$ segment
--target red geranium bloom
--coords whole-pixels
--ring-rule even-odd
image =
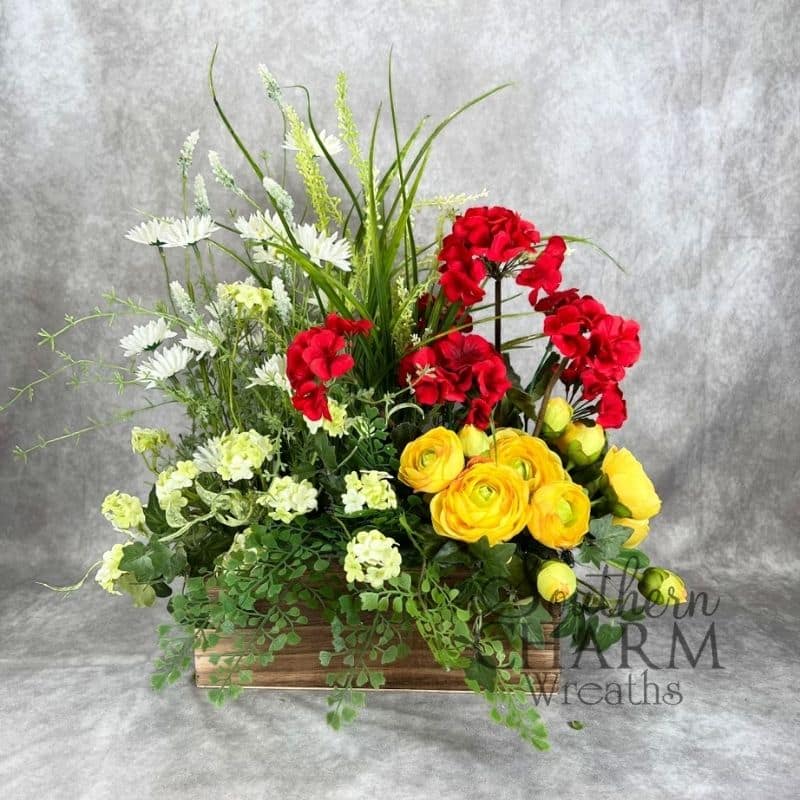
[[[353,367],[355,362],[351,354],[341,352],[346,344],[345,338],[328,329],[321,329],[313,335],[303,351],[302,357],[308,366],[312,374],[324,382],[330,381],[343,375]]]
[[[535,311],[549,314],[558,310],[561,306],[576,303],[579,299],[578,289],[573,288],[552,293],[550,296],[539,299],[534,306]]]
[[[627,417],[627,413],[626,404],[622,393],[617,384],[611,384],[603,394],[598,405],[598,410],[597,423],[606,428],[620,428],[624,423]]]
[[[492,406],[484,400],[480,398],[474,398],[470,403],[468,412],[463,423],[472,425],[484,431],[490,425],[492,410]]]
[[[309,419],[315,422],[321,418],[331,419],[325,388],[322,384],[312,381],[307,381],[299,386],[294,392],[292,398],[293,406]]]
[[[326,318],[325,325],[326,328],[342,336],[361,335],[365,335],[371,331],[374,326],[370,320],[350,320],[342,317],[334,313],[329,313]]]
[[[566,250],[566,245],[562,237],[554,236],[549,239],[545,248],[532,264],[519,272],[515,281],[520,285],[530,287],[529,302],[535,306],[540,290],[550,294],[557,290],[562,280],[561,268]]]
[[[485,291],[480,285],[486,277],[487,271],[482,261],[470,259],[463,262],[448,262],[440,267],[441,276],[439,280],[443,292],[449,301],[461,303],[464,307],[468,307],[482,300],[485,295]]]
[[[591,346],[594,363],[597,369],[613,377],[621,370],[624,375],[624,369],[634,365],[640,356],[641,352],[641,345],[639,339],[639,325],[636,321],[613,315],[605,315],[594,323],[591,335]]]
[[[556,312],[547,316],[544,322],[544,333],[549,336],[553,344],[562,354],[568,358],[582,357],[588,352],[589,343],[585,336],[586,330],[585,319],[579,307],[575,304],[561,306]]]

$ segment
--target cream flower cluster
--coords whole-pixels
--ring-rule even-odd
[[[267,492],[259,497],[257,503],[270,509],[268,516],[273,519],[287,524],[293,521],[297,516],[309,513],[317,508],[318,491],[309,481],[304,479],[299,481],[290,476],[274,477]]]
[[[391,476],[385,472],[373,470],[359,471],[352,471],[345,476],[345,485],[347,490],[341,497],[345,513],[350,514],[359,512],[365,509],[380,510],[392,509],[397,507],[397,499],[396,494],[389,480]]]
[[[269,310],[273,304],[273,295],[270,289],[259,287],[243,282],[236,282],[229,284],[219,284],[217,288],[218,295],[221,299],[231,301],[241,310],[249,314],[260,314]]]
[[[313,434],[320,430],[324,430],[329,436],[336,438],[342,437],[346,432],[350,421],[347,414],[347,410],[346,406],[329,397],[328,399],[328,405],[331,416],[330,420],[323,417],[318,420],[311,420],[306,417],[304,419],[309,430]]]
[[[260,469],[265,460],[271,459],[275,452],[275,445],[271,439],[251,429],[244,432],[233,431],[221,437],[219,443],[218,458],[215,470],[224,480],[229,481],[248,480],[253,478],[256,471]]]
[[[400,576],[402,559],[395,540],[386,536],[377,529],[360,531],[348,544],[344,565],[347,582],[364,582],[376,589],[381,588],[386,580]]]
[[[102,562],[100,567],[95,574],[95,579],[106,592],[118,595],[121,593],[115,590],[115,582],[126,573],[118,568],[124,554],[124,544],[115,544],[110,550],[105,552],[102,557]]]
[[[115,490],[105,498],[101,507],[101,513],[115,527],[121,530],[128,530],[144,524],[145,520],[142,504],[138,498]]]
[[[136,454],[144,454],[149,452],[158,455],[163,447],[172,446],[172,441],[168,432],[163,429],[144,428],[136,426],[131,429],[131,445],[132,451]]]
[[[191,487],[199,472],[198,468],[192,461],[184,460],[173,466],[168,467],[158,475],[155,486],[156,496],[160,506],[164,510],[178,510],[186,506],[188,501],[182,494],[182,489]]]

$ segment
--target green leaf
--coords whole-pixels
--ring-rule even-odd
[[[494,691],[497,681],[497,671],[496,666],[479,654],[476,655],[465,670],[465,678],[475,682],[482,689],[488,691]]]
[[[577,720],[568,721],[568,725],[571,729],[579,731],[584,729],[585,725],[581,722]]]

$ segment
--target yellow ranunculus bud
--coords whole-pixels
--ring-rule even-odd
[[[442,491],[435,495],[431,502],[431,515],[434,529],[439,535],[467,542],[476,542],[486,535],[491,546],[506,541],[524,529],[528,513],[529,495],[528,485],[512,468],[490,462],[478,462],[468,467]]]
[[[649,520],[640,520],[628,518],[613,517],[613,524],[626,527],[631,530],[631,534],[622,546],[625,548],[636,548],[649,535]]]
[[[490,451],[490,458],[496,459],[497,463],[511,467],[528,483],[532,492],[546,484],[567,479],[558,455],[549,449],[545,441],[520,431],[518,434],[498,436]]]
[[[640,520],[647,520],[659,513],[661,506],[661,502],[650,479],[646,474],[642,466],[629,450],[611,447],[603,460],[602,470],[608,480],[615,507],[615,515]]]
[[[571,421],[573,412],[573,407],[563,398],[557,397],[549,399],[545,411],[543,419],[542,434],[545,438],[554,438],[560,436]]]
[[[587,425],[581,422],[568,424],[560,437],[556,440],[556,445],[569,461],[579,466],[584,466],[594,463],[600,456],[606,441],[604,429],[599,425]]]
[[[473,425],[467,424],[462,427],[458,433],[458,437],[461,443],[464,454],[467,458],[475,456],[485,455],[489,450],[491,443],[489,437],[485,432]]]
[[[544,485],[536,490],[532,498],[528,527],[534,539],[548,547],[555,549],[571,549],[579,544],[588,530],[591,505],[588,495],[582,487],[568,480],[564,480]]]
[[[442,490],[464,469],[465,461],[464,454],[459,438],[454,432],[442,427],[435,427],[406,445],[400,457],[399,480],[416,491],[434,493]]]
[[[556,560],[548,560],[543,563],[538,572],[536,584],[539,595],[546,601],[557,603],[563,602],[575,593],[577,586],[577,580],[573,569],[563,562]]]
[[[684,582],[678,575],[664,568],[650,567],[645,570],[638,584],[639,591],[646,599],[655,604],[662,605],[680,604],[686,602],[688,596]]]

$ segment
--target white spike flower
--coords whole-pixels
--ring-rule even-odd
[[[258,64],[258,70],[267,98],[271,100],[280,106],[283,106],[283,98],[281,89],[276,79],[264,64]]]
[[[219,229],[213,222],[210,216],[195,216],[187,219],[177,220],[168,226],[164,233],[164,247],[188,247],[206,238]]]
[[[197,214],[201,216],[205,216],[210,214],[210,205],[205,182],[203,175],[197,174],[194,180],[194,207]]]
[[[153,218],[133,227],[126,233],[125,238],[136,243],[160,247],[165,245],[166,239],[170,226],[175,222],[175,218]]]
[[[199,130],[195,130],[188,135],[181,148],[177,162],[184,179],[188,174],[189,169],[192,163],[195,148],[199,139]]]
[[[291,393],[291,386],[286,375],[286,357],[276,354],[265,361],[263,365],[256,368],[256,377],[249,383],[247,388],[251,388],[257,386],[267,386],[281,389],[287,393]]]
[[[157,352],[137,369],[137,379],[149,388],[154,388],[158,382],[166,380],[185,369],[194,357],[194,352],[176,343],[167,349]]]
[[[167,339],[174,338],[177,334],[169,328],[167,323],[162,317],[157,320],[152,320],[145,325],[135,326],[131,334],[120,339],[119,344],[123,348],[125,357],[132,357],[154,349]]]
[[[274,276],[271,281],[271,288],[273,295],[274,306],[280,320],[286,325],[290,320],[292,312],[292,306],[291,299],[287,291],[283,280],[278,276]]]
[[[263,179],[262,184],[265,191],[275,204],[278,209],[287,217],[291,218],[294,202],[288,192],[278,182],[266,175]]]
[[[339,138],[333,134],[329,134],[323,129],[318,132],[319,138],[328,154],[332,156],[342,152],[343,148],[343,144]],[[308,139],[314,156],[321,158],[325,155],[319,142],[310,129],[306,127],[304,134]],[[302,143],[298,142],[294,132],[288,132],[283,145],[284,149],[292,151],[299,151]]]
[[[339,239],[335,233],[328,236],[320,232],[312,224],[303,224],[296,227],[294,233],[298,244],[308,255],[311,260],[319,266],[329,264],[345,272],[351,271],[350,261],[352,253],[350,243],[344,239]]]
[[[178,313],[191,318],[197,316],[197,310],[195,304],[186,290],[179,281],[172,281],[169,287],[170,295]]]

